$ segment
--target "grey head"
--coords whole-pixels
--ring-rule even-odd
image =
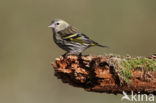
[[[51,28],[52,28],[56,31],[54,32],[57,32],[61,31],[69,27],[71,25],[65,21],[61,19],[54,19],[48,27]]]

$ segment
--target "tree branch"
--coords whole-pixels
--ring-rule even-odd
[[[137,92],[149,94],[150,93],[156,94],[156,59],[155,55],[152,56],[148,58],[142,57],[137,57],[133,58],[129,56],[124,57],[108,55],[109,56],[84,56],[80,57],[76,56],[68,56],[64,58],[63,57],[57,58],[55,62],[53,63],[52,64],[54,68],[55,72],[55,76],[62,80],[65,83],[69,83],[69,84],[74,86],[83,88],[88,91],[97,92],[104,92],[117,94],[122,92],[123,91],[124,91],[130,94],[132,90],[135,93],[139,93]]]

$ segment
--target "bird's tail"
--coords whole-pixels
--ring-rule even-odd
[[[110,47],[106,46],[100,44],[96,44],[96,46],[107,48],[108,48]]]
[[[97,46],[105,48],[110,48],[107,46],[105,46],[98,43],[94,42],[94,45]]]

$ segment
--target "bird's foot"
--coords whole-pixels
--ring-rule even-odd
[[[77,56],[81,57],[82,55],[82,53],[81,53]]]
[[[61,56],[64,58],[66,58],[67,54],[68,53],[66,53]]]
[[[79,60],[82,60],[82,54],[81,52],[78,56]]]

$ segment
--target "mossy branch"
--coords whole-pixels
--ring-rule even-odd
[[[55,72],[55,75],[65,83],[68,83],[74,86],[83,88],[88,91],[114,93],[114,94],[118,93],[122,93],[122,91],[129,93],[132,91],[136,93],[138,92],[143,93],[147,93],[147,94],[151,93],[156,94],[156,58],[155,54],[150,57],[138,57],[122,56],[124,57],[118,56],[107,55],[105,56],[84,56],[80,57],[76,56],[68,56],[64,58],[63,57],[57,58],[55,62],[53,63],[52,64],[54,68]]]

